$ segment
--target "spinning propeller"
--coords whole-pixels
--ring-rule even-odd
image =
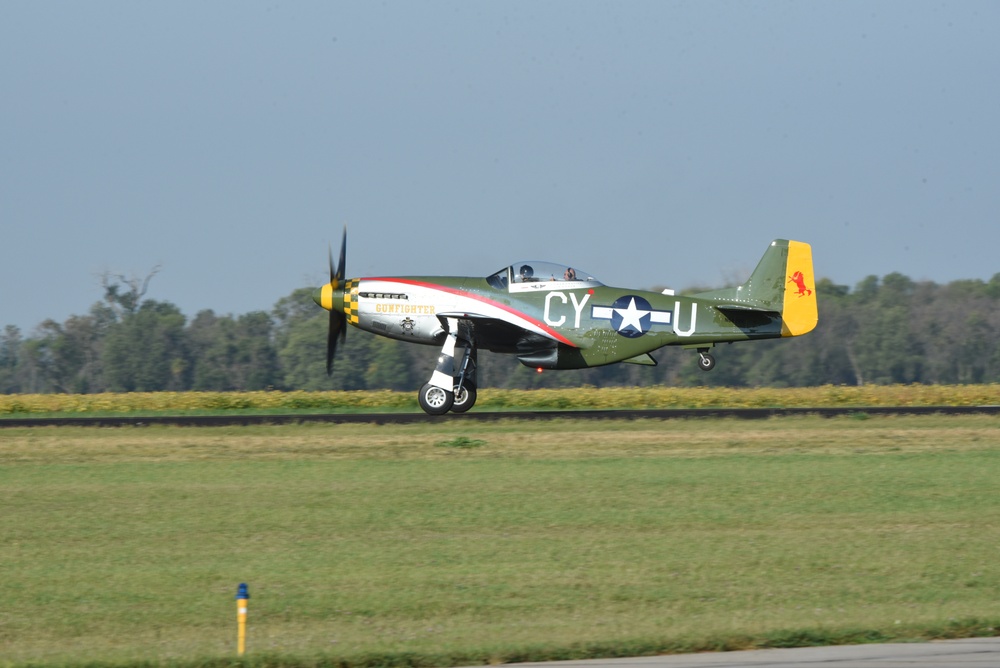
[[[338,264],[335,269],[331,247],[329,254],[330,279],[329,284],[317,290],[313,297],[317,304],[329,310],[329,318],[326,367],[328,375],[332,374],[333,362],[338,341],[343,342],[346,338],[346,319],[342,305],[339,310],[333,306],[337,300],[342,300],[345,280],[346,228],[345,225]]]

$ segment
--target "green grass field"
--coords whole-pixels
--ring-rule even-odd
[[[1000,421],[994,417],[802,418],[765,420],[601,421],[385,426],[361,425],[231,428],[5,429],[0,438],[0,665],[165,662],[182,665],[228,665],[235,656],[235,594],[237,583],[248,582],[251,592],[247,660],[258,665],[440,665],[538,658],[987,633],[1000,621]]]

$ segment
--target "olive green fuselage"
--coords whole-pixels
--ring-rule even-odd
[[[506,280],[454,277],[354,278],[333,296],[333,308],[345,312],[349,323],[366,331],[400,340],[439,346],[449,331],[450,322],[469,323],[474,346],[496,352],[515,354],[528,367],[569,369],[597,366],[626,361],[644,364],[656,363],[646,354],[664,346],[710,347],[713,343],[780,337],[782,333],[780,313],[719,311],[720,300],[691,297],[606,286],[594,280],[567,280],[557,279],[518,281],[511,271]]]

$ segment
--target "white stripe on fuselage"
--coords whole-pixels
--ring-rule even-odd
[[[409,304],[416,306],[433,305],[435,315],[464,316],[477,316],[505,321],[521,328],[577,348],[577,345],[547,325],[509,306],[504,305],[491,299],[455,288],[404,278],[372,278],[359,280],[359,292],[372,293],[407,293]]]

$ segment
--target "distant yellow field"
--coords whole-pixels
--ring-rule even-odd
[[[1000,384],[983,385],[824,386],[809,388],[690,388],[668,387],[599,388],[589,387],[557,389],[521,390],[485,388],[479,391],[478,410],[712,408],[799,407],[951,406],[1000,405]],[[0,415],[55,413],[92,414],[145,413],[216,413],[234,411],[255,412],[417,410],[414,392],[372,391],[279,392],[275,391],[241,392],[184,392],[73,394],[0,395]]]

